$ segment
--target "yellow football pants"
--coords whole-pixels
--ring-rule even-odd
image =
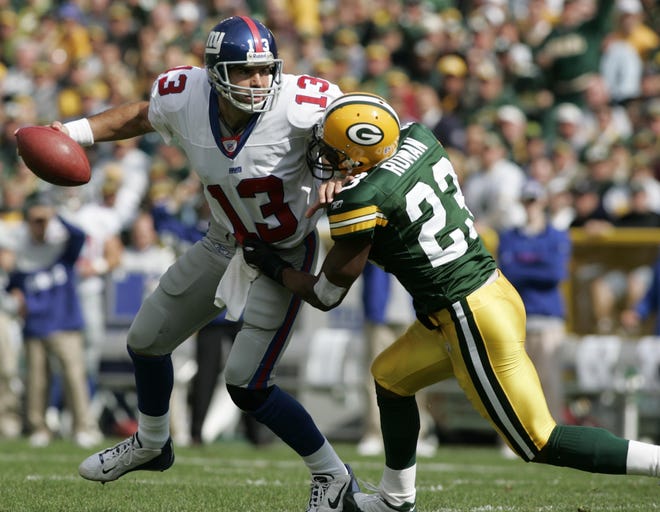
[[[418,321],[414,322],[402,336],[376,358],[372,366],[372,374],[380,386],[402,396],[411,396],[424,387],[454,376],[470,401],[483,417],[487,419],[514,450],[526,461],[532,461],[546,444],[556,424],[548,409],[537,373],[525,350],[525,309],[518,293],[505,277],[498,271],[499,277],[448,308],[430,315],[430,320],[438,329],[430,331]]]

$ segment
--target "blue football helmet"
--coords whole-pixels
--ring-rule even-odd
[[[205,51],[205,65],[209,81],[218,94],[230,101],[235,107],[251,113],[269,111],[273,106],[281,87],[282,60],[278,58],[277,46],[272,32],[260,22],[247,16],[235,16],[223,20],[211,29],[207,39]],[[270,65],[271,75],[270,86],[265,88],[255,88],[233,85],[229,79],[228,67],[233,65],[261,67]]]

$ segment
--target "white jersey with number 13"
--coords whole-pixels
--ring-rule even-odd
[[[307,76],[282,75],[282,89],[275,105],[270,111],[254,115],[244,130],[236,137],[222,137],[216,93],[210,88],[204,68],[186,66],[167,71],[156,79],[152,88],[148,119],[166,142],[179,145],[185,152],[193,169],[200,177],[215,220],[240,241],[247,235],[257,236],[266,242],[280,248],[296,247],[313,230],[321,210],[311,219],[305,219],[304,212],[317,198],[318,183],[307,167],[305,153],[310,129],[321,117],[326,106],[342,93],[339,88],[323,79]]]

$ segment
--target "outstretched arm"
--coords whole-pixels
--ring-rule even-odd
[[[120,140],[131,138],[154,131],[148,117],[149,101],[138,101],[121,105],[107,110],[86,119],[82,119],[64,124],[58,121],[51,123],[51,127],[65,132],[81,144],[87,145],[93,142]],[[91,142],[87,136],[87,121],[92,135]]]
[[[344,240],[336,241],[324,260],[320,274],[316,276],[290,268],[284,270],[282,276],[284,286],[313,306],[324,311],[330,310],[340,304],[352,285],[359,276],[367,262],[371,244],[371,238],[365,238],[356,240]]]
[[[318,276],[294,269],[291,265],[285,262],[263,242],[251,240],[246,240],[244,248],[245,259],[249,264],[259,267],[265,274],[281,283],[293,293],[320,310],[327,311],[339,305],[355,280],[358,278],[367,262],[371,245],[371,238],[364,238],[336,241],[324,260],[321,271]]]

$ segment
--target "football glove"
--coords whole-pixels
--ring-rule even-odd
[[[283,259],[266,243],[256,238],[246,238],[243,244],[244,259],[250,265],[259,269],[262,273],[283,285],[282,274],[285,268],[292,268],[291,264]]]

